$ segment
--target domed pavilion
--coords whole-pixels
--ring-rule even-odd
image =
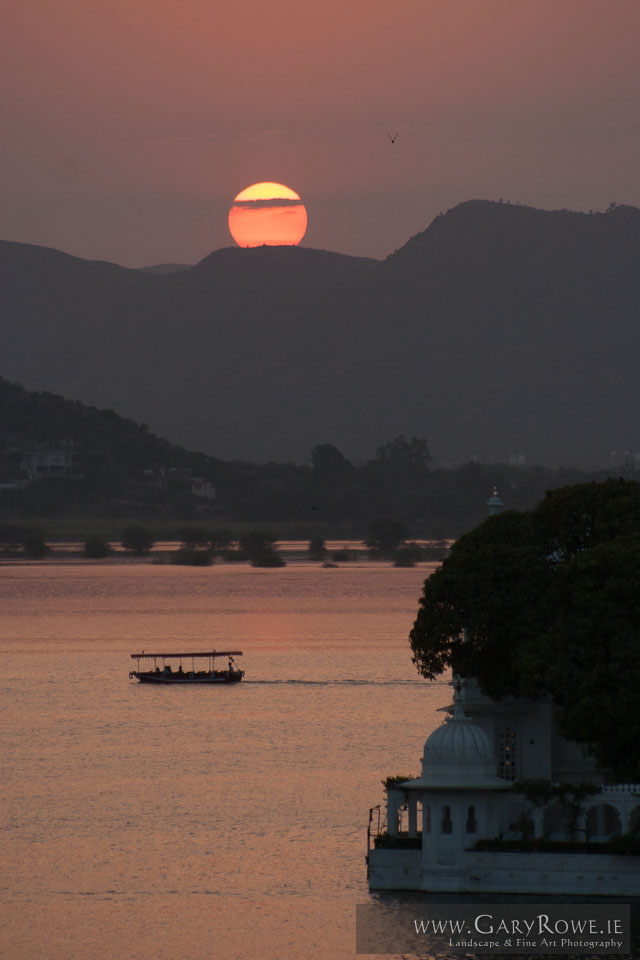
[[[612,837],[640,829],[640,784],[603,785],[593,761],[555,731],[550,702],[508,698],[498,703],[482,696],[474,680],[456,680],[450,716],[426,738],[420,777],[389,785],[387,792],[387,822],[368,854],[369,888],[461,892],[640,895],[640,857],[612,853],[606,844]],[[566,807],[551,797],[546,803],[531,798],[520,784],[526,780],[555,785],[593,782],[593,793],[585,796],[578,816],[570,827]],[[572,852],[552,846],[555,841],[577,844]],[[542,849],[527,843],[535,839],[549,841]]]

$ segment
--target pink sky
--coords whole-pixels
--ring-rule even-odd
[[[272,179],[300,193],[310,217],[303,245],[361,255],[384,257],[426,226],[437,213],[465,199],[502,197],[546,208],[603,209],[612,201],[640,205],[640,3],[636,0],[373,0],[328,0],[312,5],[295,0],[237,0],[226,9],[210,0],[109,0],[21,0],[4,7],[0,55],[2,64],[0,236],[136,266],[165,261],[194,262],[214,249],[231,244],[226,217],[235,194],[253,182]],[[392,146],[387,132],[400,134]]]

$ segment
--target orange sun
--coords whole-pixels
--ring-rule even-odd
[[[238,193],[229,212],[228,221],[229,229],[234,240],[240,247],[251,247],[263,245],[297,245],[305,235],[307,224],[307,213],[305,207],[297,193],[284,185],[273,182],[261,182],[251,185]]]

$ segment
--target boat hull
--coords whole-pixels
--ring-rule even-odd
[[[131,672],[130,677],[135,678],[142,683],[147,683],[168,685],[203,684],[231,684],[240,682],[243,676],[243,672],[236,672],[222,676],[195,677],[181,676],[171,676],[139,673]]]

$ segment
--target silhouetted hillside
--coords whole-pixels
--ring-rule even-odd
[[[494,461],[519,452],[530,462],[604,464],[611,450],[639,449],[636,359],[640,346],[640,210],[619,206],[599,215],[543,210],[474,200],[453,208],[382,263],[303,248],[222,249],[180,272],[157,274],[82,260],[26,244],[0,243],[3,350],[0,373],[34,388],[52,390],[135,417],[179,443],[223,457],[305,460],[313,443],[330,439],[353,458],[367,455],[384,436],[425,435],[437,460],[455,462],[474,456]]]
[[[639,447],[638,401],[634,370],[640,342],[640,210],[629,207],[612,208],[605,214],[582,214],[565,211],[549,212],[513,205],[474,201],[456,206],[387,260],[377,279],[376,297],[382,318],[396,317],[396,366],[404,370],[404,392],[400,383],[395,400],[410,405],[415,396],[413,389],[419,382],[421,407],[438,412],[424,429],[438,454],[453,457],[474,453],[500,458],[511,452],[526,452],[529,462],[588,462],[613,450]],[[383,341],[372,345],[372,362],[382,353]],[[449,425],[448,435],[440,430],[443,421]]]
[[[183,271],[191,268],[192,264],[168,263],[158,264],[139,268],[141,272],[156,274],[170,274]]]
[[[0,378],[0,458],[4,458],[13,450],[73,448],[84,455],[99,456],[102,463],[133,476],[149,468],[186,467],[210,472],[218,461],[203,454],[193,453],[152,434],[146,426],[120,416],[112,410],[99,409],[46,392],[29,392],[19,385]]]
[[[488,494],[497,484],[509,508],[527,509],[537,502],[547,488],[592,479],[575,471],[493,465],[467,464],[453,470],[430,470],[431,457],[425,439],[398,437],[378,447],[374,457],[355,468],[332,444],[318,444],[310,452],[310,465],[273,462],[261,465],[223,460],[184,450],[150,433],[147,427],[114,414],[45,392],[32,392],[0,378],[0,520],[31,519],[56,515],[198,519],[202,522],[296,523],[298,537],[329,530],[335,535],[363,537],[371,527],[406,530],[404,537],[451,537],[475,525],[486,516]]]

